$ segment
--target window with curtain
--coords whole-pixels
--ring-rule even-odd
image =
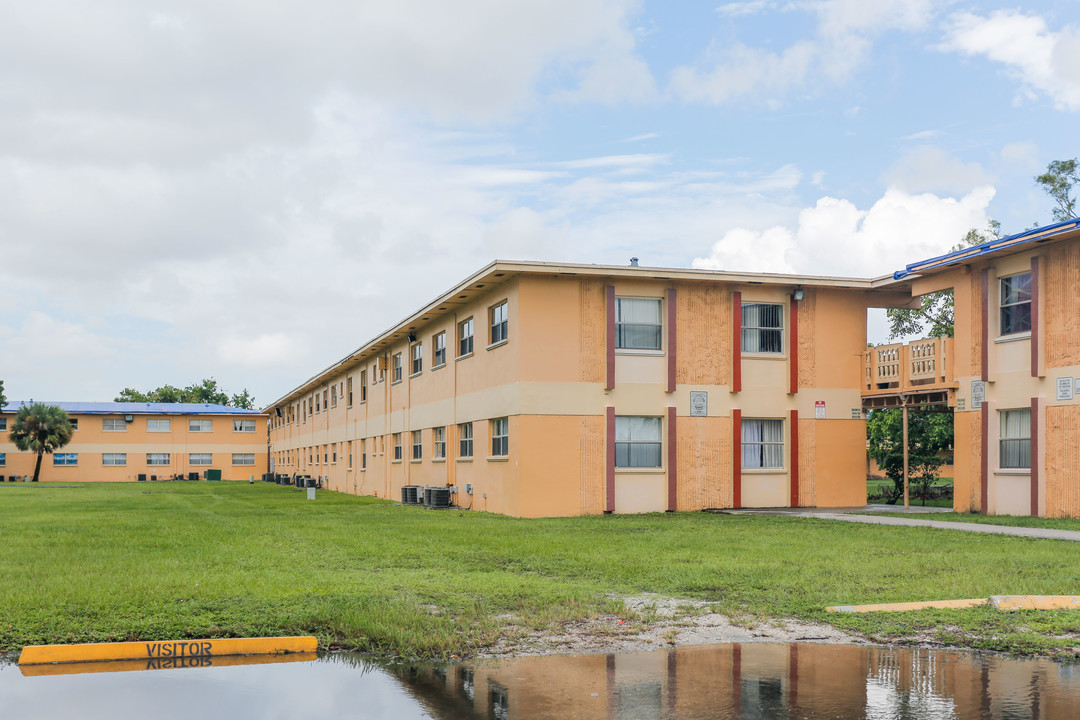
[[[783,322],[784,306],[780,304],[752,303],[743,303],[742,308],[742,331],[741,335],[742,351],[746,353],[783,353]]]
[[[644,298],[616,298],[616,320],[616,349],[649,350],[662,350],[662,331],[661,300]]]
[[[662,418],[656,417],[623,416],[615,418],[615,468],[662,468]]]
[[[1000,279],[1000,334],[1005,335],[1031,331],[1031,273],[1023,273]]]
[[[1030,408],[1017,409],[1000,411],[1000,454],[999,463],[1001,468],[1011,468],[1026,469],[1031,467],[1031,413]]]
[[[742,419],[742,468],[747,469],[761,468],[782,469],[784,465],[784,421],[780,419]]]

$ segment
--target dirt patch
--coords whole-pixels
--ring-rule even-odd
[[[708,602],[652,596],[622,598],[626,613],[606,614],[547,630],[525,630],[511,627],[496,644],[479,653],[478,657],[498,657],[512,655],[537,655],[621,652],[661,649],[674,646],[719,643],[780,642],[805,642],[858,644],[867,642],[830,626],[789,619],[778,620],[736,619],[712,611]]]

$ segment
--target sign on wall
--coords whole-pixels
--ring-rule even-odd
[[[690,417],[703,417],[707,416],[708,408],[708,395],[707,391],[690,391]]]
[[[1056,399],[1060,401],[1065,400],[1072,400],[1074,396],[1074,385],[1072,377],[1062,377],[1056,379]]]
[[[826,419],[826,405],[825,401],[819,400],[815,402],[815,419]]]
[[[981,380],[971,380],[971,406],[973,410],[980,409],[985,399],[985,382]]]

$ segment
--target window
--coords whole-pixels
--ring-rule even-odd
[[[233,423],[233,432],[254,433],[256,429],[256,424],[254,419],[235,419]]]
[[[658,417],[625,416],[615,418],[615,468],[662,468],[662,419]]]
[[[147,418],[147,432],[171,432],[171,420],[167,418]]]
[[[8,430],[7,429],[7,418],[5,417],[0,417],[0,431]]]
[[[509,447],[509,435],[508,418],[504,417],[491,420],[491,455],[494,457],[503,457],[508,455]]]
[[[418,374],[422,371],[423,357],[423,350],[422,343],[418,343],[412,346],[412,356],[411,373],[414,375]]]
[[[616,298],[616,349],[647,350],[662,350],[661,300],[657,299],[633,298]]]
[[[103,418],[103,432],[126,432],[127,424],[123,418]]]
[[[78,463],[78,453],[53,453],[53,466],[76,466]]]
[[[347,450],[348,463],[347,466],[350,471],[353,467],[353,441],[348,441]]]
[[[392,437],[393,443],[393,451],[394,453],[393,458],[396,462],[402,460],[403,455],[402,448],[402,442],[401,433],[393,433]]]
[[[783,312],[784,306],[780,304],[744,303],[742,307],[742,351],[748,353],[783,353]]]
[[[0,453],[0,467],[6,466],[6,453]]]
[[[69,418],[69,423],[73,431],[77,431],[79,427],[79,420],[76,418]]]
[[[170,465],[170,453],[146,453],[146,464],[149,466],[166,466]]]
[[[315,399],[315,412],[320,414],[322,405],[321,406],[320,394],[316,393],[314,397]]]
[[[360,373],[360,402],[362,403],[366,402],[367,390],[367,385],[366,383],[367,371],[363,369]]]
[[[322,405],[324,409],[329,409],[328,400],[328,390],[324,390],[322,393]]]
[[[254,466],[255,462],[255,453],[232,453],[232,465],[237,466]]]
[[[1031,331],[1031,273],[1024,273],[1000,279],[1000,335],[1006,335]]]
[[[490,340],[490,344],[496,344],[508,340],[508,302],[504,301],[490,308],[490,319],[491,325]]]
[[[349,377],[347,380],[347,406],[350,407],[353,405],[353,378]]]
[[[445,427],[437,427],[433,429],[433,459],[445,459],[446,455],[445,430]]]
[[[742,465],[743,469],[764,468],[779,469],[784,467],[784,422],[780,419],[742,419]]]
[[[189,422],[189,431],[199,433],[212,432],[212,419],[191,419]]]
[[[331,388],[331,407],[336,407],[338,400],[338,388],[336,384]]]
[[[414,460],[418,460],[422,459],[422,430],[416,430],[412,432],[412,453],[411,458]]]
[[[196,466],[208,466],[212,464],[212,453],[191,453],[189,456],[189,465]]]
[[[336,464],[338,457],[338,444],[334,443],[331,447],[332,447],[332,463]]]
[[[1017,409],[1000,411],[1000,459],[999,463],[1001,468],[1010,468],[1025,469],[1031,467],[1031,413],[1030,408]]]
[[[402,380],[402,353],[396,353],[392,359],[392,383],[396,383]]]
[[[432,367],[438,367],[446,364],[446,332],[441,332],[434,336],[433,341],[433,349]]]
[[[473,352],[473,317],[458,323],[458,357],[469,355]]]
[[[470,421],[469,423],[463,423],[458,425],[459,443],[459,457],[464,458],[473,458],[473,425]]]
[[[360,439],[361,463],[361,470],[366,470],[366,460],[367,456],[366,449],[366,439]]]

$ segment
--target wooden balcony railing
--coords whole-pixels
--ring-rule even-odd
[[[886,394],[918,390],[955,387],[953,372],[953,338],[939,337],[913,341],[909,343],[884,345],[868,348],[865,355],[865,373],[863,395]]]

